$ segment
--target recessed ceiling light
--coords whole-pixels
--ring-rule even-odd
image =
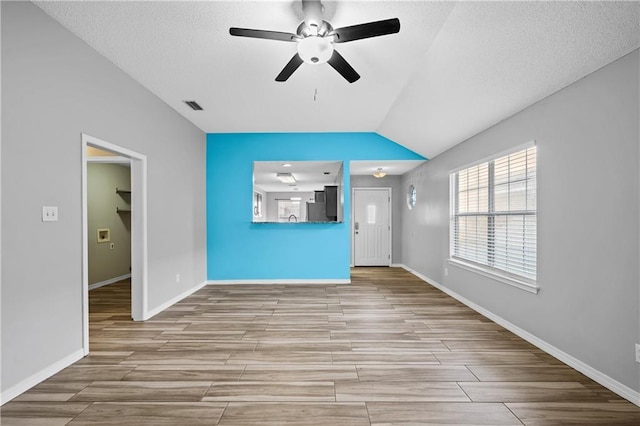
[[[276,176],[280,181],[284,183],[294,184],[297,182],[296,181],[294,177],[291,173],[277,173]]]

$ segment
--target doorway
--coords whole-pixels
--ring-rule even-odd
[[[111,285],[125,280],[130,281],[131,273],[131,195],[130,160],[112,153],[89,146],[87,153],[87,173],[88,239],[88,258],[89,290],[92,291],[104,286]]]
[[[354,266],[391,266],[391,188],[353,188],[352,240],[353,262]]]
[[[141,321],[147,319],[147,228],[146,175],[147,161],[146,156],[119,146],[82,133],[81,149],[82,153],[82,242],[83,246],[82,255],[83,284],[82,291],[83,310],[82,314],[83,328],[83,351],[86,356],[89,352],[89,284],[88,251],[88,239],[87,166],[88,161],[87,148],[92,147],[114,154],[130,162],[130,194],[131,263],[131,314],[134,321]]]

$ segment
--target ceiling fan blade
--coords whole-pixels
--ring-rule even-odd
[[[282,41],[293,42],[297,41],[300,37],[296,34],[281,32],[265,30],[261,30],[241,28],[231,27],[228,32],[233,36],[237,36],[255,38],[275,40]]]
[[[303,62],[299,55],[296,53],[287,64],[279,74],[275,80],[279,82],[283,82],[287,80],[299,67]]]
[[[350,83],[357,81],[361,77],[342,56],[335,49],[331,57],[327,62]]]
[[[398,33],[400,29],[400,22],[398,18],[389,19],[339,28],[334,30],[335,39],[334,40],[335,43],[341,43],[368,38]]]

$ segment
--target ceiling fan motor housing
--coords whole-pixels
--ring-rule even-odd
[[[307,25],[305,21],[302,21],[295,32],[301,37],[304,38],[311,36],[316,35],[323,37],[327,36],[333,32],[333,28],[331,24],[326,21],[322,21],[321,26],[312,28]]]

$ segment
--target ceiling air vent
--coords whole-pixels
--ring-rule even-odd
[[[184,101],[189,107],[196,111],[200,111],[204,109],[195,101]]]

